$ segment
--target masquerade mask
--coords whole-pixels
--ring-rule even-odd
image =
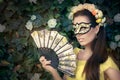
[[[83,23],[79,23],[73,24],[74,32],[76,34],[84,34],[88,32],[89,32],[89,31],[91,28],[91,23],[87,23],[81,22]]]

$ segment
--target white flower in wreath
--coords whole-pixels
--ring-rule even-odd
[[[119,41],[120,39],[120,35],[116,35],[115,37],[115,41]]]
[[[113,42],[110,42],[110,48],[114,50],[117,48],[117,43]]]
[[[97,14],[94,16],[97,18],[102,18],[103,16],[103,14],[101,10],[97,10]]]
[[[47,23],[49,28],[55,28],[55,27],[57,24],[57,20],[53,18],[54,19],[50,19]]]
[[[118,43],[118,47],[120,47],[120,40]]]
[[[7,28],[5,26],[0,24],[0,32],[2,32]]]
[[[31,20],[35,20],[36,18],[35,14],[34,16],[33,14],[31,17]]]
[[[116,14],[114,17],[114,21],[116,22],[120,22],[120,13]]]
[[[33,28],[33,26],[31,21],[28,21],[25,26],[27,29],[31,31]]]

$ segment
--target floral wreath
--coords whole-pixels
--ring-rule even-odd
[[[105,16],[104,18],[103,16],[103,12],[101,10],[97,9],[95,5],[93,4],[86,3],[84,4],[80,4],[77,6],[73,6],[71,9],[71,11],[68,17],[70,20],[73,20],[73,15],[78,11],[85,9],[89,10],[95,17],[96,18],[96,22],[97,22],[99,26],[104,26],[104,24],[106,20]]]

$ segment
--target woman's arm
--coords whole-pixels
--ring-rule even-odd
[[[112,68],[108,68],[105,72],[105,73],[108,77],[110,80],[120,80],[120,71],[117,70]]]
[[[42,56],[42,58],[41,56],[39,60],[42,64],[43,68],[50,72],[52,75],[54,79],[55,80],[62,80],[62,79],[59,75],[56,69],[54,69],[51,65],[50,67],[51,61],[46,60],[44,56]]]
[[[59,75],[56,69],[54,69],[51,73],[54,79],[55,80],[62,80],[62,79]]]

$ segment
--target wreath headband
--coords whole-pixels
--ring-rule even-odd
[[[104,26],[104,24],[106,20],[107,19],[103,16],[103,12],[97,8],[94,4],[84,3],[86,4],[79,4],[78,6],[74,6],[72,7],[68,17],[70,20],[73,20],[73,15],[77,12],[82,10],[85,9],[89,10],[95,17],[96,18],[96,22],[97,22],[99,26]]]

